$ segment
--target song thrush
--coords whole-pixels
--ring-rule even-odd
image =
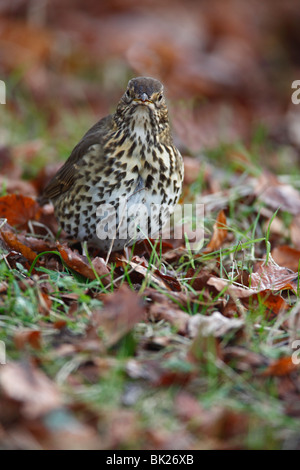
[[[77,240],[84,241],[103,250],[107,250],[111,248],[115,251],[131,245],[136,240],[145,238],[145,227],[151,227],[151,236],[155,232],[159,232],[166,222],[179,198],[182,186],[183,174],[183,163],[180,153],[173,143],[169,125],[168,112],[163,91],[163,85],[156,79],[145,77],[138,77],[129,81],[126,91],[120,100],[115,113],[103,118],[89,130],[75,147],[68,159],[44,190],[42,201],[51,200],[54,205],[56,215],[63,229]],[[133,224],[135,228],[134,236],[132,232]],[[144,229],[139,229],[142,222]]]

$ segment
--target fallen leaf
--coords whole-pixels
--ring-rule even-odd
[[[217,338],[225,336],[229,332],[235,330],[239,330],[244,327],[244,320],[236,318],[227,318],[219,312],[213,312],[211,316],[206,316],[201,314],[197,314],[191,317],[190,317],[187,328],[188,330],[188,334],[191,338],[195,338],[198,335],[205,337],[212,336]]]
[[[96,257],[92,259],[92,264],[98,276],[101,277],[101,280],[105,286],[111,283],[110,271],[109,270],[103,258],[97,257]]]
[[[97,336],[99,337],[98,331],[101,330],[101,336],[106,348],[110,347],[115,344],[132,329],[137,322],[142,321],[145,317],[145,313],[142,300],[139,296],[125,285],[123,285],[117,290],[110,294],[105,295],[103,302],[103,309],[94,311],[93,316],[93,325],[97,332]]]
[[[262,304],[266,306],[270,312],[274,314],[274,315],[278,315],[286,311],[290,308],[289,304],[285,301],[285,299],[278,294],[277,295],[273,294],[271,290],[264,290],[259,292],[256,296],[252,296],[251,300],[257,299],[258,304]],[[244,305],[246,304],[243,301]]]
[[[266,364],[266,359],[262,355],[249,350],[243,347],[237,346],[228,347],[224,348],[223,354],[223,358],[224,362],[232,367],[237,370],[244,371],[242,372],[257,369],[262,366]]]
[[[212,237],[210,241],[203,251],[203,253],[209,253],[215,251],[217,251],[223,244],[227,237],[226,218],[225,214],[223,210],[221,210],[218,215],[216,221],[214,225],[213,233]]]
[[[220,405],[216,405],[208,409],[204,408],[194,396],[184,391],[180,391],[175,398],[176,413],[181,421],[189,423],[189,429],[198,436],[212,437],[216,437],[221,440],[228,440],[236,436],[240,439],[242,435],[247,433],[248,423],[249,418],[246,414],[229,409]]]
[[[277,247],[273,249],[271,253],[273,258],[275,262],[281,266],[288,268],[295,272],[298,272],[300,259],[300,250],[291,247],[286,245],[282,245]]]
[[[181,310],[177,307],[171,305],[166,300],[162,303],[154,303],[150,305],[148,315],[149,320],[157,322],[163,320],[171,324],[176,329],[179,334],[185,335],[187,331],[187,327],[190,317],[189,315]]]
[[[41,350],[41,332],[37,330],[22,330],[15,333],[14,337],[14,341],[17,348],[18,349],[24,349],[24,347],[28,344],[32,347],[37,350]]]
[[[202,420],[205,415],[205,409],[201,405],[199,400],[195,397],[189,393],[185,391],[180,391],[175,398],[175,403],[176,413],[181,420],[185,422],[193,421],[195,424],[195,420]]]
[[[270,255],[268,264],[262,263],[259,267],[257,271],[251,274],[251,287],[258,291],[267,290],[292,290],[297,293],[298,283],[298,274],[284,267],[278,266],[274,261]]]
[[[214,287],[220,292],[224,290],[225,288],[225,292],[229,294],[239,298],[245,298],[257,293],[257,290],[251,288],[251,289],[246,286],[242,287],[243,286],[238,286],[232,283],[232,281],[225,279],[219,278],[215,276],[211,276],[207,281],[207,285],[213,286]]]
[[[11,249],[19,253],[32,263],[36,259],[37,253],[32,250],[27,246],[22,243],[18,238],[16,234],[9,228],[5,224],[4,228],[0,229],[0,234],[3,239],[10,249]]]
[[[290,227],[291,239],[293,244],[296,248],[296,249],[300,250],[300,215],[293,217],[293,219]]]
[[[153,385],[159,387],[163,386],[164,387],[169,387],[173,385],[184,387],[190,383],[192,379],[196,377],[196,372],[192,370],[190,371],[174,370],[170,369],[161,370],[159,377]]]
[[[10,194],[12,195],[8,195],[0,197],[0,218],[4,218],[7,219],[8,225],[15,226],[19,229],[28,229],[28,222],[32,220],[39,220],[41,214],[41,210],[38,204],[34,199],[20,195]]]
[[[192,286],[195,291],[201,291],[204,289],[212,275],[211,269],[203,268],[202,268],[199,273],[199,268],[197,271],[193,268],[189,268],[186,274],[186,278],[188,279],[188,283]]]
[[[219,278],[212,276],[206,283],[214,287],[220,292],[226,289],[225,292],[231,296],[235,300],[240,299],[243,305],[248,307],[249,309],[250,301],[253,308],[253,302],[261,303],[265,305],[270,311],[276,315],[288,309],[289,307],[285,300],[279,295],[274,295],[271,289],[263,289],[263,285],[258,285],[256,289],[234,285],[228,280]]]
[[[88,279],[95,280],[96,278],[95,274],[86,257],[81,255],[76,251],[73,250],[66,245],[62,245],[58,244],[57,247],[61,255],[63,260],[69,268],[79,273]],[[108,268],[103,259],[97,257],[93,259],[92,264],[96,272],[105,286],[110,283],[110,273]]]
[[[150,257],[154,247],[156,252],[159,254],[161,253],[163,254],[167,253],[171,250],[173,249],[173,245],[168,241],[168,242],[164,240],[144,239],[146,240],[141,240],[136,243],[131,249],[133,253],[134,256],[137,256],[142,257],[146,255]]]
[[[37,292],[38,296],[39,306],[38,305],[39,310],[39,314],[40,313],[43,315],[49,315],[51,313],[52,301],[49,295],[45,292],[38,290]]]
[[[27,362],[26,363],[10,362],[0,369],[0,382],[2,390],[8,397],[21,403],[22,405],[22,411],[25,417],[32,419],[36,418],[62,406],[62,401],[61,396],[53,381],[52,381],[41,371],[37,369]]]
[[[34,251],[38,253],[41,253],[45,251],[56,251],[57,249],[55,242],[43,239],[25,236],[21,234],[18,234],[18,239],[23,243]]]
[[[61,330],[66,327],[67,323],[65,320],[58,320],[53,323],[53,327],[56,329]]]
[[[296,215],[300,213],[300,192],[288,184],[281,184],[275,176],[271,174],[264,173],[259,179],[257,186],[255,191],[258,196],[258,199],[262,201],[267,205],[276,211],[279,208],[292,214]]]
[[[228,334],[234,334],[235,341],[240,337],[239,332],[244,328],[244,321],[237,318],[226,318],[218,312],[215,312],[209,316],[198,314],[190,318],[188,329],[188,335],[193,338],[193,340],[188,350],[187,356],[192,363],[197,363],[206,364],[223,358],[223,349],[221,341],[221,338]]]
[[[138,421],[136,412],[130,409],[118,408],[117,406],[113,408],[107,407],[107,409],[103,408],[101,419],[98,432],[102,435],[101,440],[98,446],[107,450],[116,449],[129,449],[132,445],[132,443],[138,443],[141,437],[141,430]]]
[[[128,264],[133,270],[152,282],[156,285],[165,290],[181,291],[180,283],[178,281],[175,277],[165,274],[161,273],[156,267],[149,267],[146,259],[135,256],[130,260],[125,259],[127,258],[122,257],[118,259],[119,266],[123,264]]]
[[[299,368],[299,365],[293,363],[292,357],[288,356],[289,357],[283,357],[271,363],[267,369],[263,371],[262,375],[265,376],[283,376],[288,375],[295,371],[295,370]]]

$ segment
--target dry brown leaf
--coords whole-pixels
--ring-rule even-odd
[[[248,308],[250,299],[253,305],[253,302],[258,302],[264,304],[273,314],[277,315],[282,312],[287,310],[289,307],[286,301],[279,295],[273,294],[271,289],[262,289],[263,286],[258,286],[256,289],[238,286],[231,284],[229,280],[222,279],[212,276],[207,282],[208,285],[212,285],[214,287],[220,292],[226,287],[226,293],[230,295],[234,300],[240,299],[243,305]]]
[[[197,399],[191,394],[184,391],[180,391],[175,398],[175,402],[176,412],[179,418],[184,422],[190,422],[190,428],[197,436],[216,437],[223,440],[227,440],[235,436],[239,436],[240,438],[241,433],[246,433],[248,425],[248,418],[246,414],[236,412],[221,406],[215,406],[208,409],[203,408]]]
[[[39,312],[39,313],[46,316],[50,314],[51,313],[52,301],[49,295],[45,292],[38,290],[37,292],[38,296],[39,306],[38,304]]]
[[[145,318],[145,313],[142,300],[137,294],[124,285],[122,287],[110,294],[105,295],[103,299],[104,305],[102,310],[95,311],[93,315],[93,326],[97,328],[97,337],[98,335],[98,330],[101,329],[101,336],[106,347],[110,347],[115,344],[134,327],[134,325]]]
[[[34,261],[37,255],[37,253],[32,250],[27,246],[25,245],[20,241],[15,233],[5,226],[6,227],[0,230],[0,234],[3,239],[10,249],[11,249],[21,254],[28,260],[32,263]]]
[[[259,303],[261,303],[267,307],[271,313],[277,315],[286,311],[289,309],[289,305],[285,300],[284,298],[277,294],[277,295],[273,294],[271,290],[264,290],[259,292],[256,296],[252,296],[252,300],[257,299]]]
[[[111,281],[110,274],[110,272],[103,258],[97,257],[96,257],[92,259],[92,264],[96,272],[101,279],[104,285],[108,285]],[[102,276],[105,276],[103,279]]]
[[[122,263],[130,265],[133,270],[141,275],[146,278],[150,280],[156,285],[161,288],[165,290],[166,289],[176,291],[181,291],[180,285],[178,281],[175,277],[163,274],[158,269],[154,268],[149,268],[147,261],[143,258],[137,257],[139,256],[134,256],[130,261],[123,257],[119,258],[118,257],[118,261],[121,265]]]
[[[37,330],[22,330],[17,332],[14,336],[14,342],[17,349],[24,349],[24,347],[28,344],[32,347],[37,350],[41,350],[41,332]]]
[[[34,251],[38,253],[41,253],[45,251],[56,251],[57,249],[55,242],[53,242],[46,240],[32,237],[28,237],[21,234],[19,234],[18,237],[19,240]]]
[[[185,422],[194,421],[198,419],[201,420],[205,417],[205,409],[201,405],[199,400],[195,397],[189,393],[185,391],[181,391],[176,395],[175,402],[176,413],[181,420]]]
[[[282,245],[277,247],[273,249],[271,253],[273,258],[276,263],[283,267],[290,269],[295,272],[298,272],[299,267],[300,255],[300,250],[291,247],[286,245]]]
[[[298,283],[298,274],[290,271],[290,270],[284,267],[279,266],[273,261],[271,255],[269,258],[268,264],[262,263],[259,267],[257,271],[252,273],[251,278],[251,288],[257,291],[268,290],[273,290],[277,291],[284,290],[292,290],[297,293]]]
[[[58,320],[53,323],[53,327],[56,329],[61,330],[67,326],[67,322],[64,320]]]
[[[35,200],[31,198],[20,195],[11,194],[11,195],[2,196],[0,199],[0,218],[4,218],[7,219],[8,225],[15,226],[20,229],[28,228],[28,222],[32,220],[39,220],[41,214],[41,210],[39,206]]]
[[[34,419],[62,406],[62,401],[61,396],[53,381],[52,381],[42,372],[29,363],[10,362],[0,369],[0,382],[2,390],[8,397],[21,403],[23,415],[27,418]]]
[[[225,335],[229,333],[235,333],[236,340],[240,335],[238,333],[244,328],[244,320],[233,318],[226,318],[218,312],[214,312],[211,316],[206,316],[198,314],[193,317],[191,317],[188,329],[190,335],[193,339],[188,351],[188,358],[193,363],[206,363],[212,361],[212,354],[215,354],[216,358],[222,359],[223,353],[220,339]]]
[[[210,241],[203,251],[203,253],[209,253],[215,251],[217,251],[223,244],[227,237],[226,218],[225,214],[223,210],[221,210],[218,215],[215,223],[212,237]]]
[[[244,327],[244,320],[236,318],[227,318],[219,312],[213,312],[211,316],[206,316],[201,314],[197,314],[191,317],[190,318],[188,324],[188,332],[189,336],[193,338],[199,335],[203,337],[213,336],[217,338],[222,337],[229,332],[234,330],[238,330]]]
[[[246,298],[252,295],[257,293],[257,290],[248,288],[245,285],[244,287],[235,285],[229,280],[225,279],[222,279],[215,276],[212,276],[208,279],[207,284],[214,287],[220,292],[224,289],[226,289],[226,293],[232,294],[233,295],[239,298]]]
[[[103,408],[101,419],[101,426],[100,430],[102,435],[100,441],[101,449],[129,449],[132,445],[132,443],[137,443],[141,437],[141,429],[139,425],[136,412],[130,409],[118,408],[117,406],[113,408],[107,406],[107,409]]]
[[[294,217],[290,227],[291,237],[292,242],[295,247],[300,250],[300,215]]]
[[[162,369],[158,378],[153,385],[159,387],[163,386],[164,387],[169,387],[173,385],[184,387],[188,385],[196,376],[196,371],[192,370],[191,371],[187,371],[167,369]]]
[[[299,369],[299,365],[295,364],[290,356],[286,357],[283,357],[273,362],[267,369],[263,371],[262,375],[265,376],[283,376],[288,375],[295,371],[297,369]]]
[[[73,250],[66,245],[62,245],[58,244],[57,247],[61,255],[63,260],[69,268],[70,268],[91,280],[95,280],[96,278],[95,274],[86,257],[82,256],[78,252]],[[94,268],[104,285],[110,284],[110,273],[108,268],[103,259],[95,257],[92,262]]]
[[[224,362],[228,364],[241,371],[244,371],[256,369],[262,366],[262,365],[266,365],[266,360],[263,355],[256,353],[245,348],[240,346],[233,346],[231,347],[226,347],[223,352],[223,356]]]
[[[296,215],[300,213],[300,192],[288,184],[281,184],[275,176],[271,174],[265,173],[259,178],[257,186],[255,191],[258,196],[258,198],[271,208],[275,210],[279,208],[292,214]]]
[[[190,319],[189,315],[178,308],[169,303],[165,299],[165,302],[161,303],[154,303],[150,305],[149,310],[148,316],[149,320],[158,322],[163,320],[171,324],[176,329],[179,334],[185,335],[187,331],[187,326]]]
[[[150,256],[152,252],[154,247],[156,251],[159,255],[161,253],[163,254],[167,253],[171,250],[173,249],[173,240],[159,240],[159,243],[157,240],[149,238],[149,240],[147,239],[139,241],[134,245],[136,246],[129,248],[131,249],[134,256],[138,256],[140,257],[147,256],[145,255]]]
[[[193,288],[196,291],[202,291],[206,286],[207,285],[207,281],[212,277],[213,272],[211,272],[211,267],[210,269],[206,268],[203,268],[199,271],[192,268],[189,268],[186,274],[186,278],[190,279],[188,280],[189,283]]]

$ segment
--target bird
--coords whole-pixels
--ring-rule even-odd
[[[89,129],[72,151],[69,157],[45,188],[39,202],[43,203],[53,202],[55,215],[64,231],[73,238],[101,250],[119,251],[145,238],[157,236],[168,221],[181,194],[184,171],[182,156],[173,142],[163,84],[153,77],[135,77],[129,81],[125,92],[119,101],[115,112],[101,119]]]

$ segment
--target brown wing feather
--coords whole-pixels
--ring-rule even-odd
[[[112,115],[109,115],[98,122],[83,136],[79,143],[75,146],[68,159],[48,184],[45,188],[39,202],[44,203],[49,200],[53,200],[71,188],[76,178],[76,175],[82,163],[82,159],[92,145],[97,144],[104,145],[107,134],[112,128]],[[103,152],[100,152],[99,159],[103,158]]]

